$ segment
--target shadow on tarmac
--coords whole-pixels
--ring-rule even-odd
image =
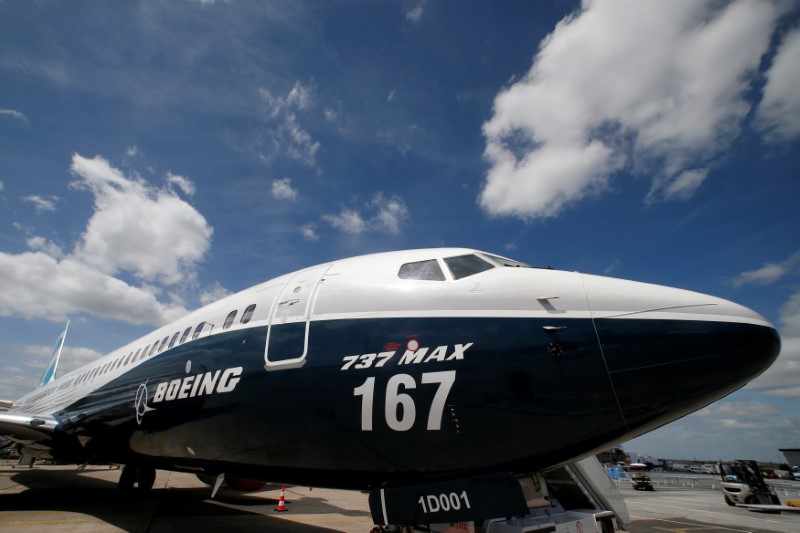
[[[38,470],[10,471],[4,469],[2,473],[15,484],[27,488],[21,492],[9,493],[0,492],[0,508],[4,511],[40,511],[77,513],[93,517],[112,526],[131,532],[156,532],[181,530],[218,531],[223,529],[227,532],[260,530],[291,533],[308,531],[320,533],[335,530],[303,523],[298,523],[268,516],[277,504],[277,500],[229,491],[221,491],[215,500],[210,500],[210,487],[172,488],[155,488],[148,493],[142,494],[135,491],[124,493],[117,489],[116,482],[88,476],[73,470],[48,471]],[[314,513],[337,513],[348,516],[370,516],[366,513],[350,511],[332,506],[320,498],[308,498],[304,496],[303,501],[313,502]],[[18,527],[25,517],[15,519]],[[31,529],[37,528],[36,521],[31,521]],[[68,527],[69,519],[60,524]]]

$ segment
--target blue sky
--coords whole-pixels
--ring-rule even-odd
[[[800,13],[794,3],[761,1],[705,2],[502,2],[413,1],[269,2],[188,0],[127,2],[0,1],[0,398],[16,398],[34,386],[65,319],[73,320],[63,356],[67,371],[205,302],[281,274],[330,259],[394,249],[440,246],[472,246],[535,264],[682,287],[728,298],[759,311],[780,328],[785,349],[775,366],[747,388],[702,411],[624,445],[628,450],[663,457],[779,459],[777,449],[800,444],[800,141]]]

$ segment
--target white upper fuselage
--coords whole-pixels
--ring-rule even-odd
[[[88,365],[61,377],[19,399],[10,411],[45,414],[55,413],[148,360],[158,357],[168,348],[236,329],[307,321],[368,318],[418,317],[519,317],[590,318],[703,320],[772,326],[764,318],[746,308],[725,300],[698,293],[661,286],[549,269],[500,266],[494,258],[471,249],[440,248],[392,252],[349,258],[311,267],[264,282],[199,309],[117,349]],[[476,254],[492,267],[457,279],[447,259]],[[414,269],[400,277],[401,267],[434,260],[441,272],[441,278],[424,274],[429,279],[415,279]],[[241,320],[246,309],[256,305],[245,324]],[[229,324],[225,321],[235,310],[237,314]]]

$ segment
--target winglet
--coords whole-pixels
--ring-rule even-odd
[[[63,331],[58,338],[55,346],[49,360],[47,367],[40,380],[37,387],[41,387],[49,383],[54,380],[63,346],[69,325],[69,321],[68,320]]]

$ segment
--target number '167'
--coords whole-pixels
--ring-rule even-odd
[[[416,420],[416,406],[412,396],[402,391],[414,389],[418,386],[413,376],[406,374],[396,374],[387,381],[384,413],[386,422],[389,428],[395,431],[407,431],[412,428]],[[427,418],[427,430],[440,430],[443,413],[449,393],[455,380],[456,370],[431,372],[421,374],[421,385],[438,384]],[[353,390],[353,395],[362,397],[361,410],[361,431],[373,431],[373,414],[375,383],[375,377],[368,377],[363,384]]]

